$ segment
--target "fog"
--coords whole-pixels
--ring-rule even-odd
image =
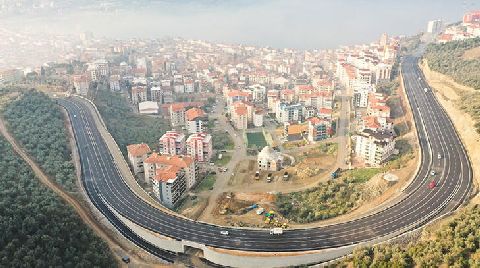
[[[93,6],[48,16],[23,16],[11,17],[3,23],[41,31],[69,33],[76,33],[84,31],[91,31],[97,36],[120,38],[140,37],[155,38],[167,36],[209,40],[214,41],[278,47],[288,47],[305,49],[320,48],[332,48],[340,45],[369,42],[379,37],[384,31],[392,35],[408,35],[424,31],[428,20],[441,19],[450,22],[459,21],[465,11],[480,8],[479,1],[442,0],[396,0],[329,0],[285,0],[231,1],[158,1],[144,5],[131,4],[101,11]]]

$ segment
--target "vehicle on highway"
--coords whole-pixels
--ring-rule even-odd
[[[283,229],[278,227],[274,227],[276,228],[271,228],[270,231],[270,235],[279,235],[283,234]]]
[[[219,232],[223,235],[229,235],[229,232],[225,230],[223,230]]]
[[[431,176],[435,176],[436,174],[437,173],[433,170],[430,172]]]
[[[73,116],[75,119],[77,117],[75,113]]]
[[[439,153],[437,156],[438,159],[441,159],[442,157],[441,153],[440,155]]]
[[[431,189],[435,188],[436,187],[436,183],[433,179],[428,185],[428,188]]]
[[[424,91],[427,92],[428,92],[428,88],[424,88]]]

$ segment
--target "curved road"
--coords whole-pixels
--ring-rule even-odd
[[[410,186],[405,189],[405,198],[394,205],[375,214],[347,222],[318,228],[285,230],[283,235],[273,237],[266,229],[239,229],[217,226],[193,221],[171,215],[154,208],[135,195],[125,183],[105,143],[96,127],[92,115],[84,102],[74,98],[58,101],[68,111],[74,131],[82,164],[84,184],[94,203],[105,202],[121,215],[147,229],[178,240],[188,240],[215,247],[250,251],[279,252],[314,250],[349,245],[378,238],[400,230],[407,231],[418,227],[440,215],[456,208],[466,199],[470,191],[472,180],[472,172],[467,155],[451,121],[430,90],[424,91],[427,86],[416,64],[418,58],[406,57],[402,64],[403,77],[408,98],[411,104],[423,153],[420,169]],[[429,190],[428,185],[434,178],[438,186]],[[229,236],[221,236],[220,230],[229,230]],[[435,170],[437,174],[432,178],[430,171]]]

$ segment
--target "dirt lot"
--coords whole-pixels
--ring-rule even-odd
[[[236,167],[225,191],[238,192],[288,192],[297,191],[312,187],[318,183],[329,178],[329,173],[333,168],[336,161],[336,154],[332,154],[319,152],[318,148],[297,151],[291,155],[298,161],[294,166],[288,166],[281,170],[276,172],[260,171],[260,177],[254,177],[257,170],[255,159],[244,160]],[[269,173],[272,173],[273,179],[271,183],[267,183],[266,179]],[[284,181],[283,177],[285,172],[288,172],[288,179]]]

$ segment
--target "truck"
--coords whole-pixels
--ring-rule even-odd
[[[274,227],[276,228],[271,228],[270,231],[270,235],[279,235],[283,234],[283,229],[279,227]]]
[[[331,177],[332,179],[336,179],[338,176],[341,170],[342,169],[338,168],[333,172],[331,173]]]

